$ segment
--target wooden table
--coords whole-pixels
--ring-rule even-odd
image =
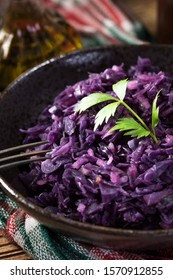
[[[31,259],[20,247],[15,244],[11,242],[6,238],[4,237],[0,234],[0,260],[26,260]]]
[[[149,31],[154,35],[156,34],[156,26],[157,22],[156,11],[156,0],[145,0],[141,1],[137,0],[123,0],[123,4],[124,2],[126,4],[128,9],[141,21],[145,24]],[[24,260],[31,259],[20,247],[10,241],[6,238],[1,235],[0,236],[0,259],[7,260]]]

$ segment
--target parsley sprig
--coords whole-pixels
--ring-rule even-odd
[[[99,92],[91,94],[84,98],[76,105],[75,110],[76,113],[80,113],[84,111],[93,106],[106,101],[112,101],[105,106],[96,114],[95,118],[95,122],[94,131],[101,125],[105,122],[106,124],[112,115],[113,117],[119,105],[123,106],[130,112],[133,117],[125,117],[119,118],[116,122],[115,126],[111,128],[110,132],[117,130],[125,132],[124,135],[128,135],[132,137],[142,138],[143,137],[151,136],[154,142],[159,143],[156,137],[155,128],[159,121],[159,108],[157,107],[157,103],[159,92],[155,97],[152,104],[152,111],[151,130],[147,125],[141,118],[124,100],[125,96],[126,96],[127,86],[128,81],[125,79],[121,80],[112,86],[112,88],[117,97],[115,97],[109,94]]]

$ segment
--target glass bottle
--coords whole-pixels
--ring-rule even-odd
[[[42,4],[39,0],[11,0],[4,16],[0,32],[0,90],[3,90],[9,83],[26,70],[50,58],[78,49],[82,47],[81,40],[73,28],[56,12],[52,9],[49,9]]]

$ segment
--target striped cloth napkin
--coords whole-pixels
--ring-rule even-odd
[[[16,243],[34,259],[43,260],[45,259],[50,260],[71,260],[75,259],[90,260],[121,260],[164,259],[173,259],[173,250],[170,249],[145,252],[136,252],[120,250],[110,250],[80,243],[72,239],[59,234],[55,234],[26,213],[13,202],[4,192],[0,190],[0,230],[4,236],[6,236]],[[124,43],[129,44],[140,44],[144,43],[144,40],[139,38],[139,34],[135,30],[133,24],[125,14],[114,4],[109,0],[42,0],[44,4],[57,10],[79,33],[83,41],[84,47],[111,44],[120,44]]]
[[[43,0],[44,4],[48,5],[59,12],[68,22],[81,36],[84,42],[85,47],[98,45],[115,44],[143,44],[145,40],[152,39],[150,35],[143,25],[138,21],[133,22],[113,1],[109,0]]]

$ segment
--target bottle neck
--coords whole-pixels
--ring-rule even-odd
[[[43,11],[42,5],[39,5],[40,1],[41,0],[10,0],[8,7],[6,11],[6,15],[4,17],[5,23],[9,25],[9,21],[12,25],[17,19],[17,25],[19,21],[26,20],[26,21],[31,19],[33,21],[37,21],[41,22],[42,21]],[[12,23],[11,18],[13,18],[13,22]]]
[[[24,15],[25,8],[26,10],[27,8],[26,12],[29,12],[27,11],[32,10],[32,13],[34,8],[37,10],[41,11],[43,6],[43,4],[42,6],[40,0],[9,0],[8,7],[8,9],[14,9],[22,10],[22,12]],[[22,9],[24,9],[23,11]],[[34,14],[33,15],[34,17]]]

